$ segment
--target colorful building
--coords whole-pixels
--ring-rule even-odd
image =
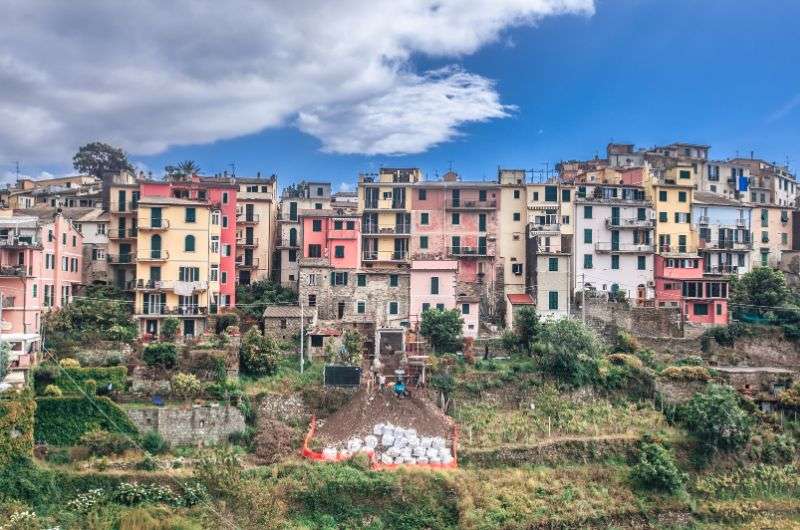
[[[256,178],[247,178],[237,177],[235,181],[238,186],[236,213],[237,239],[254,241],[255,245],[237,246],[236,259],[237,282],[246,285],[254,281],[271,278],[273,269],[272,253],[277,232],[277,208],[276,197],[277,181],[275,175],[263,179],[259,173]]]
[[[710,324],[723,325],[728,323],[728,300],[729,283],[726,277],[712,279],[705,277],[703,259],[698,257],[667,257],[656,254],[655,264],[656,303],[658,307],[678,307],[687,321],[696,324]]]
[[[363,262],[396,264],[408,262],[410,258],[411,218],[413,185],[421,180],[420,170],[416,168],[381,168],[377,175],[359,175],[359,211],[362,215],[362,258]]]
[[[704,274],[709,275],[738,275],[748,272],[751,268],[751,252],[752,248],[751,231],[751,208],[745,203],[711,192],[695,191],[692,211],[692,217],[698,240],[697,248],[704,265]]]
[[[513,315],[508,303],[508,294],[527,294],[526,276],[527,203],[525,170],[517,169],[498,169],[498,183],[500,187],[500,208],[498,213],[497,260],[498,273],[497,286],[497,294],[501,299],[506,308],[502,313],[506,315],[506,326],[512,325],[508,320]]]
[[[302,235],[302,227],[299,217],[300,210],[328,210],[331,202],[331,190],[330,183],[303,181],[283,189],[278,216],[278,238],[276,244],[279,254],[280,269],[279,278],[281,285],[298,290],[299,268],[298,258],[300,254]]]
[[[137,214],[139,195],[139,179],[131,173],[121,173],[114,175],[109,175],[104,178],[102,192],[102,201],[103,209],[109,214],[108,231],[108,243],[106,255],[110,283],[119,289],[132,293],[135,288],[136,272]]]
[[[479,299],[466,293],[459,292],[458,270],[461,264],[458,260],[415,260],[411,262],[409,302],[409,320],[412,327],[416,328],[420,325],[424,311],[436,309],[443,310],[458,309],[463,320],[462,336],[474,338],[478,335],[480,320],[478,303]]]

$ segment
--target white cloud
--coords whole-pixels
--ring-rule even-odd
[[[344,181],[339,184],[338,191],[341,192],[350,192],[354,190],[353,186],[348,182]]]
[[[155,154],[172,145],[213,142],[292,123],[321,140],[324,149],[333,152],[383,154],[418,152],[455,137],[464,123],[504,117],[509,114],[490,80],[455,68],[415,74],[411,57],[417,53],[453,61],[503,37],[508,27],[534,24],[543,17],[569,13],[592,14],[594,0],[297,0],[292,2],[247,0],[218,1],[178,0],[168,3],[146,0],[135,2],[35,2],[6,0],[3,7],[6,23],[0,35],[0,158],[23,159],[28,163],[66,162],[79,144],[98,139],[117,144],[135,154]]]
[[[781,119],[796,109],[800,104],[800,94],[797,94],[791,98],[787,101],[778,109],[772,113],[767,117],[767,123],[772,123]]]

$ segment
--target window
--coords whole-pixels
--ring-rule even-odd
[[[37,284],[33,284],[32,287],[32,298],[37,298],[38,292],[38,286]]]
[[[183,266],[179,268],[179,273],[178,280],[186,282],[199,281],[200,271],[199,267],[189,267]]]
[[[569,189],[562,189],[561,192],[561,198],[562,202],[569,202],[570,200],[571,193]]]
[[[487,199],[487,194],[486,190],[479,190],[479,199],[477,199],[481,202],[485,202]]]
[[[62,271],[67,272],[69,267],[68,262],[68,258],[66,257],[62,257],[62,267],[61,265]]]
[[[397,287],[399,284],[399,276],[396,274],[393,274],[389,275],[389,286],[392,287]]]
[[[106,232],[106,224],[101,223],[97,225],[97,235],[104,235]]]
[[[558,190],[556,186],[545,186],[545,202],[557,202],[558,196]]]
[[[315,307],[316,305],[316,294],[309,294],[308,297],[308,306],[311,307]]]
[[[559,310],[558,291],[550,291],[548,294],[548,302],[549,302],[548,306],[550,310]]]
[[[359,314],[364,314],[366,309],[366,302],[364,301],[357,301],[356,306],[356,312]]]
[[[228,226],[228,217],[226,216],[222,216],[222,226],[223,228],[227,228]]]
[[[338,286],[346,286],[348,283],[348,272],[337,272],[333,271],[331,274],[331,285]]]
[[[322,347],[323,345],[323,336],[321,335],[311,335],[311,346],[314,347]]]
[[[322,230],[322,220],[318,219],[314,219],[312,222],[312,231],[315,232],[321,232]]]
[[[195,250],[195,237],[192,235],[187,235],[185,238],[185,242],[184,246],[186,252],[194,252]]]
[[[616,270],[620,269],[619,268],[619,255],[612,255],[611,258],[611,269]]]
[[[583,267],[586,269],[592,269],[593,267],[593,255],[591,254],[585,254],[584,257],[584,262]]]
[[[77,238],[74,234],[72,237],[72,246],[75,247],[77,246]]]
[[[593,236],[592,229],[586,228],[588,229],[584,229],[584,243],[587,244],[591,244],[593,239]]]
[[[516,275],[522,275],[523,273],[523,264],[517,263],[516,264],[512,264],[512,273]]]
[[[422,313],[429,310],[430,308],[430,303],[423,303],[422,306]]]
[[[521,220],[521,216],[520,212],[514,212],[513,215],[513,221],[519,221]]]
[[[659,201],[662,202],[667,202],[668,200],[668,192],[665,190],[660,190],[659,193]]]
[[[335,220],[334,223],[334,230],[342,230],[343,228],[343,221],[341,220]]]
[[[227,192],[223,192],[222,195],[222,202],[223,204],[227,204],[228,202],[228,194]]]
[[[362,273],[358,273],[360,274],[357,274],[357,286],[362,287],[366,286],[367,284],[367,278],[366,274]]]
[[[317,196],[323,196],[323,188],[321,187],[317,187],[316,194],[317,192]]]
[[[65,245],[67,244],[67,235],[68,234],[64,233],[62,235],[62,244]]]
[[[293,249],[292,249],[288,251],[288,262],[293,263],[297,261],[297,250]]]
[[[640,270],[646,270],[646,257],[644,256],[638,256],[637,259],[637,269]]]
[[[231,256],[231,245],[227,244],[222,246],[223,250],[222,256],[229,257],[227,256]],[[290,253],[292,252],[291,250]]]
[[[219,236],[211,236],[211,246],[210,244],[211,252],[215,254],[219,252],[220,248],[219,243]]]
[[[431,277],[430,282],[430,294],[434,295],[438,295],[439,293],[439,278],[437,277]]]
[[[219,212],[213,212],[211,216],[211,224],[217,226],[215,225],[219,225],[220,220],[220,216]]]
[[[195,223],[196,221],[196,208],[192,207],[185,209],[185,222],[188,223]]]
[[[344,258],[345,256],[345,247],[340,245],[336,245],[334,251],[335,249],[335,254],[334,254],[336,258]]]
[[[213,263],[210,267],[209,277],[209,281],[218,281],[219,277],[219,265]]]
[[[428,236],[421,236],[420,239],[420,248],[423,249],[428,249],[428,245],[429,241]]]
[[[454,225],[459,225],[460,223],[460,214],[458,213],[452,213],[451,216],[451,224]]]
[[[678,198],[679,202],[687,202],[687,193],[684,191],[679,191],[678,194]]]
[[[419,189],[421,190],[418,190],[418,199],[421,200],[426,200],[427,198],[427,190],[423,189]]]
[[[420,224],[423,225],[428,225],[429,223],[429,213],[423,211],[420,215]]]
[[[317,244],[309,244],[308,249],[308,257],[313,258],[320,258],[321,256],[321,245]]]
[[[689,170],[680,170],[679,174],[679,178],[682,179],[689,179],[691,176],[691,174]]]
[[[515,199],[519,199],[520,197],[520,190],[515,189],[513,193],[513,196]]]
[[[398,313],[398,302],[394,301],[390,301],[388,307],[388,311],[390,315],[397,315]]]
[[[92,249],[92,260],[95,261],[105,260],[106,258],[105,250],[103,249]]]
[[[48,230],[48,242],[52,242],[54,239],[54,237],[53,230]]]
[[[222,284],[226,284],[227,282],[227,272],[223,271],[221,274],[221,282]]]
[[[659,222],[668,222],[668,212],[659,212]]]
[[[715,304],[716,310],[716,314],[718,315],[722,315],[722,304]]]
[[[550,257],[548,261],[548,270],[551,272],[557,272],[559,267],[558,266],[558,258],[554,257]]]
[[[583,211],[584,209],[584,218],[587,219],[592,219],[593,212],[592,207],[592,206],[584,206]]]
[[[781,242],[783,245],[787,245],[788,243],[788,234],[786,233],[782,233],[781,236]]]
[[[709,314],[708,305],[707,303],[695,303],[694,306],[694,314],[697,315],[704,316]]]
[[[346,224],[346,229],[349,230],[354,230],[355,228],[355,221],[347,221]]]

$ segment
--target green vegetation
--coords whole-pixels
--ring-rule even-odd
[[[136,436],[139,432],[122,409],[106,397],[89,398],[75,397],[56,398],[52,397],[41,397],[36,399],[36,407],[34,436],[36,441],[62,446],[76,444],[85,433],[98,428],[132,436]]]
[[[34,438],[34,416],[36,408],[36,402],[29,392],[6,392],[0,394],[0,474],[2,474],[2,467],[19,458],[32,457]]]
[[[357,330],[351,329],[346,329],[342,336],[342,349],[337,354],[335,358],[335,363],[360,366],[362,362],[363,356],[362,350],[364,342],[364,338]]]
[[[134,168],[128,160],[127,156],[122,149],[100,142],[92,142],[85,145],[81,146],[73,158],[73,166],[76,171],[86,174],[101,178],[108,174],[117,174],[121,172],[133,172]]]
[[[126,435],[99,429],[93,429],[83,434],[79,440],[80,445],[86,447],[91,455],[96,456],[104,456],[120,454],[134,446],[131,437]]]
[[[280,346],[277,340],[268,336],[262,335],[257,327],[252,327],[243,335],[240,351],[240,367],[243,372],[250,375],[259,376],[269,375],[274,373],[276,369],[278,359],[281,354],[280,350]]]
[[[636,463],[631,470],[631,479],[642,488],[669,493],[676,493],[682,489],[685,481],[685,476],[678,468],[674,455],[660,443],[645,440],[640,445]]]
[[[124,390],[126,385],[127,371],[126,366],[104,367],[85,367],[66,368],[50,364],[41,364],[33,370],[34,389],[38,395],[44,394],[48,386],[54,385],[59,388],[62,393],[69,394],[82,394],[86,392],[87,382],[93,381],[95,388],[100,389],[101,393],[106,393],[110,390]]]
[[[453,352],[461,349],[462,342],[461,335],[463,320],[460,313],[457,309],[448,310],[440,309],[428,309],[422,313],[420,329],[420,334],[427,339],[429,343],[435,352],[440,353]]]
[[[146,364],[151,367],[174,368],[177,363],[177,348],[175,344],[170,342],[154,342],[147,345],[143,351],[143,359]]]
[[[749,441],[754,419],[740,406],[740,397],[732,387],[712,384],[704,392],[695,394],[679,413],[679,418],[688,431],[697,441],[701,449],[707,453],[719,450],[724,451],[734,451],[744,446]]]
[[[283,287],[276,283],[266,280],[260,280],[247,285],[237,285],[236,292],[237,310],[249,318],[260,320],[267,305],[271,305],[297,303],[297,294],[291,289]]]
[[[171,389],[174,394],[184,400],[189,400],[199,395],[202,390],[202,386],[198,378],[194,374],[178,373],[171,377]]]
[[[2,341],[0,344],[0,381],[2,381],[6,376],[8,372],[8,368],[10,363],[10,345],[6,342]]]
[[[541,368],[557,379],[569,385],[577,387],[590,384],[598,380],[601,346],[596,336],[586,326],[573,319],[565,318],[548,323],[539,336],[544,348],[540,357]]]
[[[510,341],[509,346],[514,345],[514,348],[509,348],[509,352],[517,350],[526,352],[530,355],[532,352],[533,346],[539,335],[542,329],[542,324],[540,323],[538,314],[534,307],[522,307],[515,314],[513,326],[516,340]]]

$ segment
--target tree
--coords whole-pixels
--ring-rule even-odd
[[[689,432],[701,445],[705,452],[712,452],[716,450],[732,451],[742,447],[749,441],[753,421],[746,411],[740,406],[740,397],[731,386],[711,384],[704,392],[695,394],[692,398],[683,408],[680,415],[682,422]]]
[[[8,369],[10,364],[10,346],[7,342],[3,341],[0,344],[0,382],[2,382],[5,378],[8,373]]]
[[[147,366],[154,367],[173,368],[177,363],[177,349],[175,344],[167,342],[152,342],[145,347],[143,351],[143,359]]]
[[[201,385],[199,380],[195,375],[181,372],[174,375],[171,379],[171,384],[172,392],[183,399],[190,399],[198,395],[201,390]]]
[[[260,376],[273,374],[277,368],[278,359],[281,353],[279,345],[276,340],[271,337],[262,335],[260,331],[255,327],[251,327],[242,339],[240,350],[240,363],[243,371],[252,375]]]
[[[455,309],[449,310],[432,309],[423,312],[420,329],[421,335],[427,338],[436,353],[452,352],[460,348],[461,344],[461,333],[463,324],[463,320],[458,310]]]
[[[542,326],[535,308],[526,306],[519,309],[516,313],[514,319],[514,329],[519,341],[519,346],[524,349],[530,356],[533,344],[537,338],[541,331]]]
[[[176,165],[167,165],[164,169],[168,177],[183,177],[198,174],[201,170],[198,164],[192,160],[185,160]]]
[[[540,335],[543,346],[541,361],[542,368],[549,372],[558,379],[573,386],[580,386],[594,382],[597,378],[598,372],[598,364],[601,352],[600,344],[594,333],[582,323],[571,318],[563,318],[548,323],[544,326]]]
[[[260,319],[266,306],[280,304],[297,303],[297,293],[291,289],[280,286],[280,284],[267,280],[260,280],[247,285],[237,285],[236,296],[237,308],[244,314],[253,318]]]
[[[789,299],[790,291],[786,283],[785,277],[781,271],[768,267],[757,267],[740,277],[734,276],[731,280],[731,295],[730,300],[732,305],[740,304],[746,306],[755,306],[767,309],[781,306]]]
[[[101,142],[91,142],[79,148],[78,152],[73,156],[73,165],[76,170],[96,177],[101,178],[106,174],[117,174],[125,171],[133,173],[134,169],[123,150]]]
[[[342,346],[337,361],[342,364],[354,365],[358,366],[361,365],[362,359],[363,337],[357,330],[352,329],[348,329],[344,331],[342,338]]]
[[[639,448],[638,461],[634,466],[631,472],[631,478],[642,488],[672,493],[676,493],[682,489],[686,477],[678,468],[673,454],[659,443],[643,442]]]
[[[174,317],[166,317],[162,323],[161,332],[163,339],[171,341],[175,339],[177,333],[180,326],[180,322],[178,318]]]

